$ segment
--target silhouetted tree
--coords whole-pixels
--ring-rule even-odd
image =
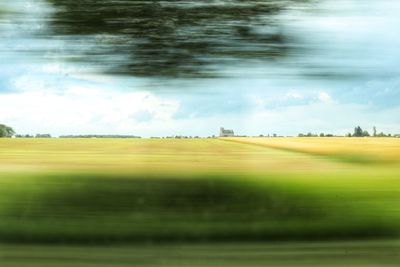
[[[356,128],[355,126],[354,132],[352,136],[357,137],[363,137],[370,136],[369,132],[366,130],[361,130],[363,129],[359,126],[357,126]]]
[[[355,137],[362,137],[363,135],[363,131],[361,127],[360,126],[356,126],[358,127],[355,127],[353,135]]]

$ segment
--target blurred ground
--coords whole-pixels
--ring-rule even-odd
[[[191,267],[236,266],[256,267],[267,266],[327,266],[331,267],[342,266],[361,266],[365,267],[380,266],[398,266],[400,259],[400,241],[373,241],[353,242],[326,242],[274,243],[263,244],[257,243],[231,244],[171,245],[156,245],[109,247],[69,247],[47,246],[24,246],[0,245],[0,263],[2,267],[37,266],[83,267],[98,266],[108,266],[112,267],[127,266],[149,267],[154,266],[176,267],[183,266]]]

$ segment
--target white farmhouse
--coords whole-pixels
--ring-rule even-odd
[[[234,131],[232,130],[224,129],[222,126],[220,129],[220,137],[233,137],[234,135]]]

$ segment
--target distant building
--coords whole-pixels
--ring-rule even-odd
[[[234,133],[234,131],[232,130],[224,129],[222,126],[220,129],[220,137],[231,137],[235,136]]]

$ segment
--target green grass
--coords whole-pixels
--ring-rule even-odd
[[[368,181],[356,190],[342,184],[343,188],[335,188],[338,184],[330,182],[321,184],[316,183],[306,177],[296,182],[299,177],[261,176],[227,176],[215,175],[187,176],[183,175],[158,177],[149,175],[145,176],[89,175],[66,174],[36,175],[29,176],[10,175],[7,179],[2,179],[2,186],[0,190],[0,240],[10,242],[102,243],[117,242],[162,241],[192,241],[261,240],[363,238],[370,237],[397,236],[399,232],[398,214],[390,214],[397,203],[399,190],[381,191],[368,185]],[[357,179],[353,179],[352,183],[357,183]],[[371,192],[375,193],[371,199]],[[381,186],[383,190],[389,189]]]

